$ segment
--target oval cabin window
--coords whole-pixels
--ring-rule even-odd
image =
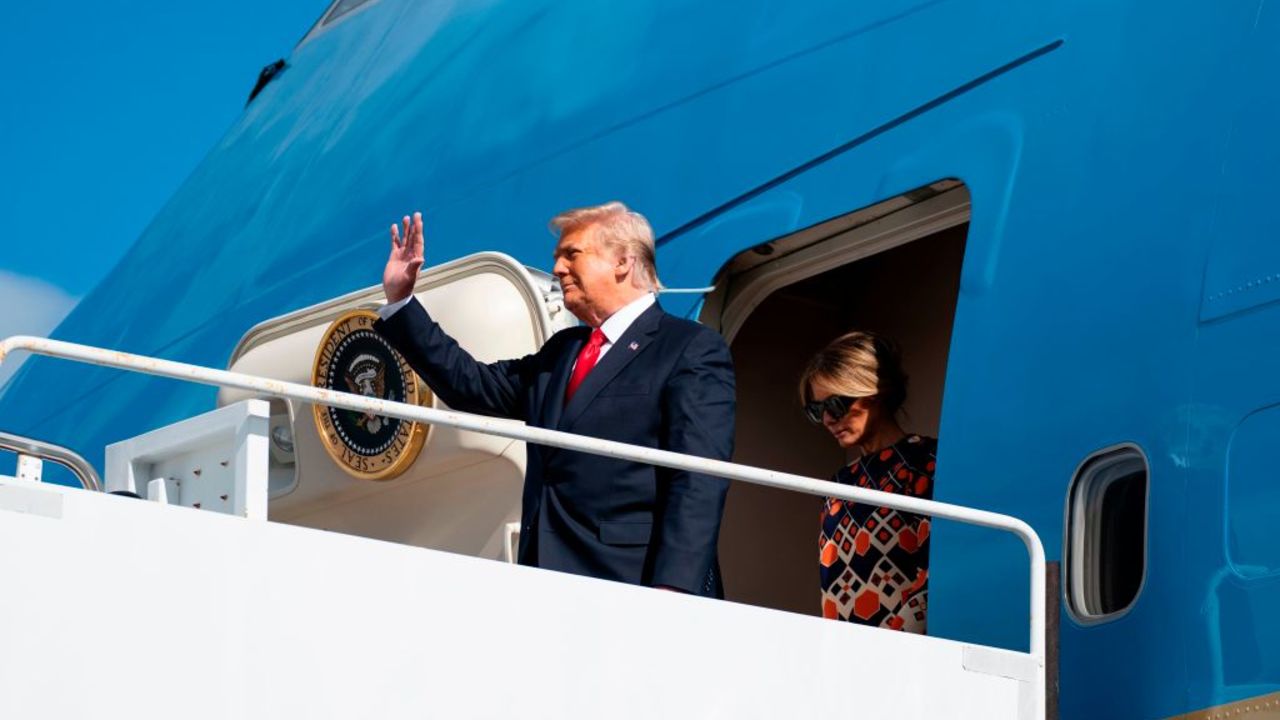
[[[1064,547],[1068,606],[1077,621],[1090,623],[1118,617],[1133,604],[1139,594],[1145,574],[1148,479],[1148,465],[1141,449],[1128,445],[1095,453],[1082,464],[1072,483],[1068,498],[1067,538]]]

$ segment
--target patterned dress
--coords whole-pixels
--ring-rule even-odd
[[[823,511],[819,547],[823,617],[924,634],[926,630],[930,519],[926,516],[828,498]],[[835,482],[932,499],[937,440],[910,434],[893,445],[840,469],[833,478]]]

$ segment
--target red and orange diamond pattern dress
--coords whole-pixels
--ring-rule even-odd
[[[930,519],[926,516],[828,498],[822,516],[819,550],[823,617],[924,634],[926,630]],[[937,440],[911,434],[889,447],[840,469],[833,478],[834,482],[932,499]]]

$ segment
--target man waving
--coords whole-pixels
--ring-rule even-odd
[[[734,432],[734,375],[729,350],[717,332],[663,312],[654,295],[658,288],[653,232],[644,217],[618,202],[563,212],[550,223],[559,233],[553,272],[562,287],[565,305],[584,325],[559,332],[531,356],[489,364],[477,362],[438,326],[411,294],[423,259],[423,227],[420,213],[391,228],[392,249],[382,278],[388,302],[375,326],[401,353],[438,396],[454,409],[525,420],[530,425],[717,459],[731,457]],[[521,564],[722,598],[716,550],[727,480],[556,448],[528,445],[518,560]]]

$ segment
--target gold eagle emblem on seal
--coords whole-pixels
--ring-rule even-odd
[[[378,314],[368,310],[356,310],[342,314],[326,330],[316,350],[311,383],[317,387],[414,405],[428,405],[432,395],[399,353],[372,328]],[[315,404],[313,410],[317,431],[329,456],[347,473],[360,479],[381,480],[394,478],[405,471],[416,459],[426,440],[428,429],[426,425],[371,413]]]

